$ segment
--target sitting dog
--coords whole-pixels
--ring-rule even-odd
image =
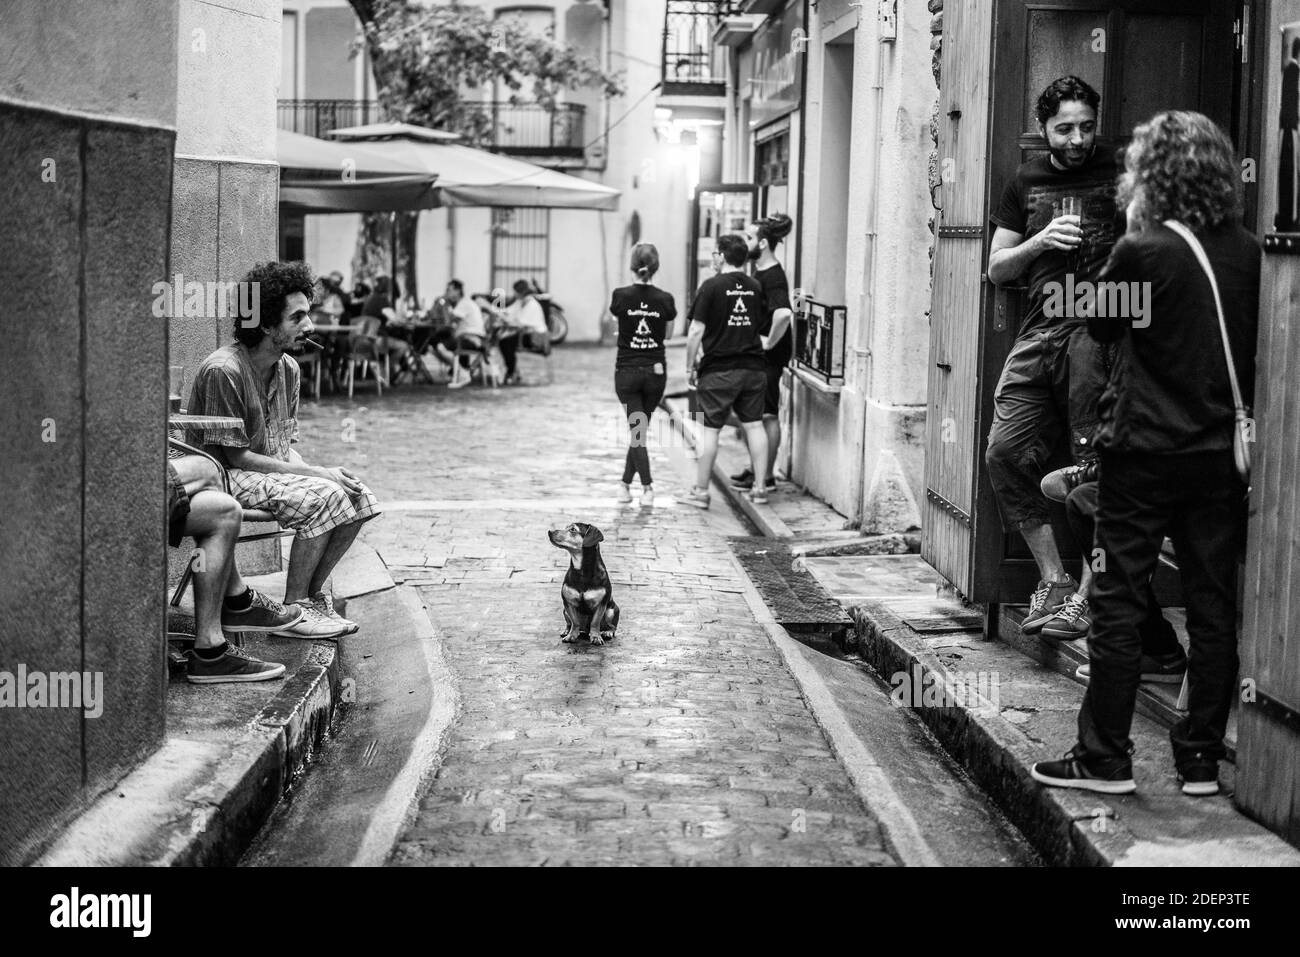
[[[565,643],[572,643],[580,637],[587,637],[594,646],[615,638],[620,612],[612,597],[611,583],[599,549],[604,534],[597,528],[587,523],[573,523],[564,528],[550,530],[548,536],[552,544],[569,552],[571,564],[562,584],[561,590],[566,628],[560,635]]]

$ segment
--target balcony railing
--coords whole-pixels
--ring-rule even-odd
[[[554,109],[535,104],[512,104],[503,100],[469,105],[481,111],[490,124],[491,134],[485,147],[499,152],[522,155],[582,156],[585,145],[585,106],[578,104],[557,104]]]
[[[725,60],[712,38],[720,18],[734,12],[738,5],[730,0],[667,0],[662,58],[663,94],[698,94],[707,95],[721,93],[725,85]]]
[[[321,138],[334,130],[380,122],[383,118],[378,101],[360,100],[307,99],[303,100],[278,100],[278,124],[281,129]]]
[[[465,104],[467,109],[481,111],[489,132],[485,147],[498,152],[522,155],[553,155],[581,157],[585,144],[585,107],[580,104],[559,104],[553,110],[537,104],[513,104],[503,101]],[[333,130],[378,122],[383,119],[377,101],[312,99],[308,100],[280,100],[278,106],[278,121],[281,128],[317,137],[324,137]]]

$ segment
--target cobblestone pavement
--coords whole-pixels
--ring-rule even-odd
[[[664,421],[651,455],[660,504],[620,506],[614,500],[625,447],[620,408],[613,395],[613,349],[566,347],[555,353],[555,384],[450,392],[440,386],[403,387],[383,395],[303,404],[303,451],[312,461],[356,467],[388,510],[364,532],[398,579],[420,590],[461,690],[462,708],[440,769],[423,797],[417,819],[399,840],[392,862],[405,865],[632,864],[892,864],[876,819],[860,801],[777,653],[745,602],[724,536],[743,532],[717,493],[709,514],[672,501],[689,486],[688,464]],[[561,644],[560,586],[568,556],[547,542],[547,528],[587,520],[604,530],[602,549],[623,614],[617,640],[602,647]],[[524,374],[541,381],[539,361],[522,356]]]

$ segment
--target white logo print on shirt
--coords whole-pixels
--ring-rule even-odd
[[[659,318],[659,312],[651,311],[646,303],[641,302],[638,310],[629,310],[627,314],[630,317],[641,317],[637,327],[632,336],[629,346],[634,349],[653,349],[658,348],[658,342],[654,339],[654,334],[645,317]]]

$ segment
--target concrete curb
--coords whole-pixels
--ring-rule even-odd
[[[759,530],[765,538],[788,539],[794,537],[792,532],[769,505],[756,505],[743,493],[731,487],[729,477],[722,466],[715,460],[712,471],[713,481],[721,487],[733,505],[744,514]],[[684,410],[686,400],[665,398],[661,406],[692,450],[696,450],[696,437],[694,433],[694,424]]]
[[[1102,866],[1146,864],[1300,865],[1300,853],[1261,826],[1241,819],[1244,832],[1229,842],[1208,840],[1186,854],[1173,847],[1151,851],[1161,843],[1134,832],[1126,821],[1134,815],[1121,815],[1116,799],[1092,792],[1042,787],[1029,774],[1033,763],[1043,758],[1041,747],[1032,746],[996,709],[957,704],[950,707],[930,707],[913,709],[949,752],[996,802],[1049,864],[1060,866]],[[884,605],[868,602],[849,610],[857,625],[860,655],[880,674],[910,673],[913,668],[946,680],[948,672],[932,649]]]
[[[337,644],[317,641],[298,670],[286,680],[233,744],[168,737],[160,748],[73,821],[34,863],[38,866],[227,866],[235,864],[307,763],[329,729],[339,700],[342,681]]]

